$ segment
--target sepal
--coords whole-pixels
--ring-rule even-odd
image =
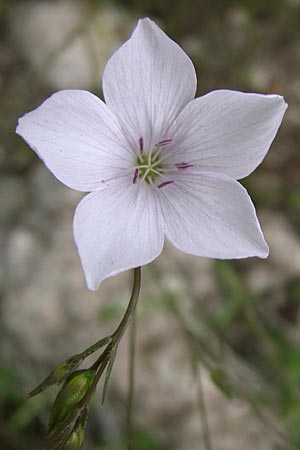
[[[55,384],[59,384],[62,382],[80,366],[84,358],[79,354],[73,356],[57,366],[53,370],[46,378],[46,379],[28,394],[28,399],[42,392],[51,386]]]

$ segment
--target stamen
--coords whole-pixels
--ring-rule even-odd
[[[152,164],[159,162],[159,160],[158,162],[161,152],[162,148],[160,148],[152,157]]]
[[[158,144],[154,145],[159,149],[157,150],[152,158],[152,165],[155,162],[159,162],[157,161],[161,159],[161,154],[165,148],[166,147],[163,147]]]
[[[152,156],[152,151],[150,151],[148,155],[148,159],[147,162],[149,168],[151,166]]]
[[[172,142],[172,138],[166,138],[162,140],[158,143],[159,148],[160,147],[166,146],[168,145]]]
[[[148,167],[143,176],[142,181],[142,182],[146,180],[148,176],[151,171],[152,170],[148,168],[150,167]]]
[[[137,181],[139,174],[139,168],[136,168],[134,172],[133,180],[133,184],[135,184]]]
[[[158,160],[151,164],[152,169],[155,169],[155,167],[157,171],[158,169],[161,173],[162,172],[166,171],[166,169],[164,169],[160,166],[161,162],[161,160]]]
[[[152,175],[149,175],[148,177],[148,181],[150,185],[153,185],[153,180]]]
[[[141,155],[143,153],[144,145],[143,137],[140,137],[139,140],[139,145]]]
[[[159,149],[155,155],[155,159],[158,156],[158,160],[157,161],[155,160],[155,165],[158,162],[160,164],[169,158],[169,157],[170,156],[165,154],[163,157],[162,155],[162,151],[163,153],[164,148],[160,147],[162,148],[159,148]]]
[[[149,152],[147,150],[146,154],[142,153],[144,146],[144,142],[142,137],[138,138],[139,146],[139,150],[136,160],[134,169],[133,179],[133,183],[141,182],[142,184],[145,180],[146,183],[151,185],[155,183],[155,186],[162,187],[168,184],[173,183],[173,181],[162,182],[162,176],[166,179],[165,173],[169,171],[171,167],[160,164],[164,158],[162,158],[162,154],[164,151],[164,147],[158,145],[153,147]],[[172,142],[172,138],[167,138],[160,141],[161,144],[166,145]],[[158,179],[160,178],[160,185]]]
[[[160,170],[155,170],[152,166],[151,168],[151,173],[155,174],[159,176],[161,176],[161,170],[159,169]]]
[[[193,164],[185,163],[187,162],[184,162],[180,163],[175,163],[175,166],[179,169],[184,169],[188,168],[193,167]]]
[[[174,183],[174,180],[171,180],[163,182],[156,187],[159,188],[159,189],[164,187],[172,183]]]

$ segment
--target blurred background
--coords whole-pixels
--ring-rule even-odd
[[[107,58],[129,37],[138,17],[150,16],[185,49],[194,62],[198,77],[198,95],[220,88],[284,95],[289,107],[278,135],[265,161],[251,176],[242,181],[254,200],[270,251],[269,260],[250,259],[232,262],[203,259],[185,255],[166,245],[162,256],[143,270],[142,296],[138,305],[135,417],[135,450],[236,450],[279,450],[300,449],[300,132],[300,0],[109,0],[5,1],[0,2],[0,190],[1,194],[0,227],[1,262],[0,285],[0,448],[4,450],[42,449],[50,407],[56,392],[55,388],[29,401],[25,400],[26,393],[38,384],[56,364],[114,330],[128,302],[131,279],[126,273],[104,282],[97,293],[87,291],[72,235],[73,211],[82,195],[61,185],[47,170],[39,159],[14,132],[18,117],[37,106],[54,91],[65,88],[84,88],[101,96],[101,77]],[[124,450],[125,410],[127,383],[127,343],[125,337],[118,353],[105,405],[96,396],[90,416],[84,450]]]

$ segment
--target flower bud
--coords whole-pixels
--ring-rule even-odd
[[[86,409],[84,413],[82,418],[78,424],[76,424],[63,446],[61,450],[79,450],[81,447],[83,443],[84,437],[84,431],[88,413],[88,409]]]
[[[93,381],[95,372],[90,370],[79,370],[68,376],[64,384],[58,394],[54,402],[51,412],[49,422],[49,431],[56,427],[65,421],[69,415],[73,412],[87,393]]]
[[[84,430],[81,428],[83,427],[79,427],[72,431],[72,432],[65,443],[62,448],[62,450],[79,450],[81,447],[83,443],[84,437]]]

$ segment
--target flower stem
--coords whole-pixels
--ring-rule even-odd
[[[133,410],[134,390],[134,379],[135,357],[135,348],[136,326],[136,316],[137,315],[133,314],[132,323],[131,322],[129,341],[129,359],[128,382],[128,389],[127,404],[126,419],[127,441],[127,450],[133,450],[133,425],[132,414]]]
[[[141,268],[139,267],[134,269],[133,270],[134,274],[132,291],[129,303],[126,311],[119,325],[111,337],[113,338],[114,345],[118,345],[128,326],[133,316],[139,297],[140,290],[141,284]]]
[[[141,284],[141,268],[139,267],[134,269],[133,270],[133,285],[131,295],[128,306],[124,315],[119,325],[112,335],[108,337],[108,343],[105,349],[90,369],[95,371],[95,376],[93,381],[81,405],[81,411],[84,411],[88,404],[106,367],[109,361],[112,350],[116,350],[120,341],[128,327],[132,319],[138,302]]]

